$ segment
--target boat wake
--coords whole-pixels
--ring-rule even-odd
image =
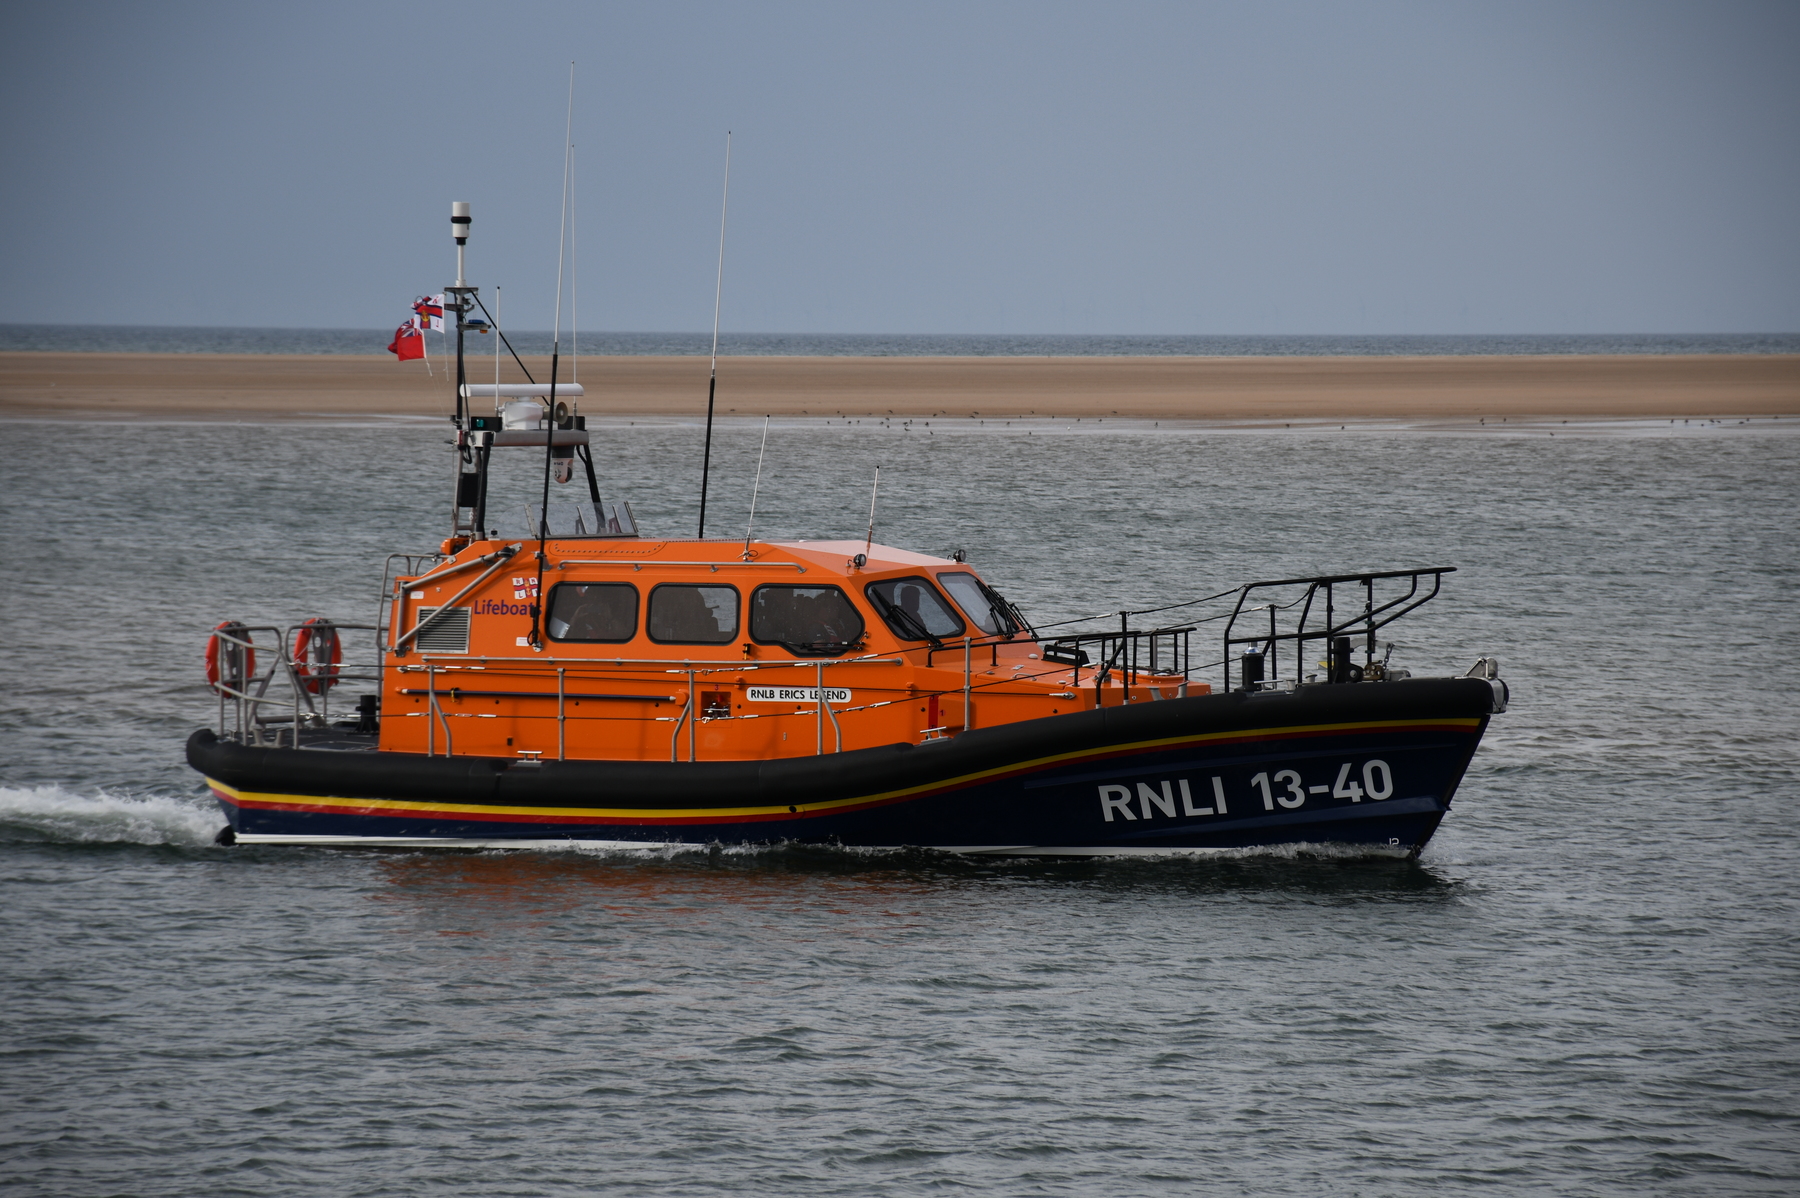
[[[211,800],[178,798],[164,795],[135,795],[106,792],[82,793],[54,785],[31,787],[0,786],[0,843],[35,843],[170,845],[190,847],[211,845],[222,820]]]
[[[58,785],[0,788],[0,843],[111,844],[211,847],[221,822],[215,807],[207,799],[108,792],[81,793]],[[511,845],[477,844],[446,846],[497,854],[566,852],[609,859],[678,861],[698,858],[777,861],[793,866],[1019,866],[1069,864],[1084,854],[1061,857],[1034,852],[966,854],[907,846],[881,847],[781,843],[740,845],[582,843],[563,841]],[[1361,846],[1293,843],[1228,849],[1181,850],[1087,859],[1092,864],[1152,864],[1201,860],[1368,860],[1401,855]],[[421,846],[396,844],[381,847],[400,852],[415,851]]]

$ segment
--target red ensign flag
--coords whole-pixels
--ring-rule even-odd
[[[425,357],[424,339],[415,319],[403,323],[396,331],[393,339],[387,348],[391,352],[397,355],[398,360],[403,361]]]

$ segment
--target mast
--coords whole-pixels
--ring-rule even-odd
[[[457,314],[456,351],[456,412],[459,428],[463,426],[463,419],[466,415],[465,405],[464,314],[469,308],[468,300],[461,298],[466,289],[465,268],[465,249],[472,221],[469,202],[453,202],[451,219],[457,255],[456,278],[454,285],[447,290],[454,296]]]
[[[484,530],[480,526],[484,515],[488,448],[486,437],[474,438],[471,433],[466,391],[465,335],[468,315],[478,300],[478,289],[467,284],[465,274],[465,252],[472,222],[469,201],[452,202],[451,222],[457,257],[456,282],[446,289],[445,313],[453,313],[456,324],[455,407],[454,423],[457,429],[458,451],[451,542],[482,538]]]

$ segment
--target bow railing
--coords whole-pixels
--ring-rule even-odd
[[[1281,660],[1284,649],[1292,648],[1292,669],[1286,680],[1290,686],[1308,678],[1309,645],[1323,641],[1325,682],[1356,682],[1385,665],[1376,660],[1377,632],[1438,596],[1444,575],[1455,571],[1455,566],[1404,570],[1282,579],[1245,584],[1240,589],[1223,634],[1224,690],[1233,689],[1233,658],[1238,657],[1239,685],[1247,690],[1282,681]],[[1358,639],[1364,641],[1365,662],[1358,666],[1353,657]],[[1267,615],[1268,629],[1247,627],[1253,621],[1260,625],[1261,612]]]

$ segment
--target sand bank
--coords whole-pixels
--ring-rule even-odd
[[[1100,358],[745,357],[720,359],[718,411],[723,415],[847,415],[1118,416],[1196,420],[1252,420],[1701,417],[1800,414],[1800,355],[1213,358],[1163,357]],[[109,354],[0,352],[0,415],[33,416],[77,412],[89,418],[284,419],[351,415],[435,415],[450,411],[451,389],[440,360],[429,377],[424,364],[371,356]],[[684,416],[704,413],[709,361],[690,357],[589,357],[578,366],[587,394],[581,410],[596,415]],[[493,381],[492,358],[472,362],[471,381]],[[548,378],[548,359],[525,359],[539,381]],[[503,378],[522,377],[511,363]]]

